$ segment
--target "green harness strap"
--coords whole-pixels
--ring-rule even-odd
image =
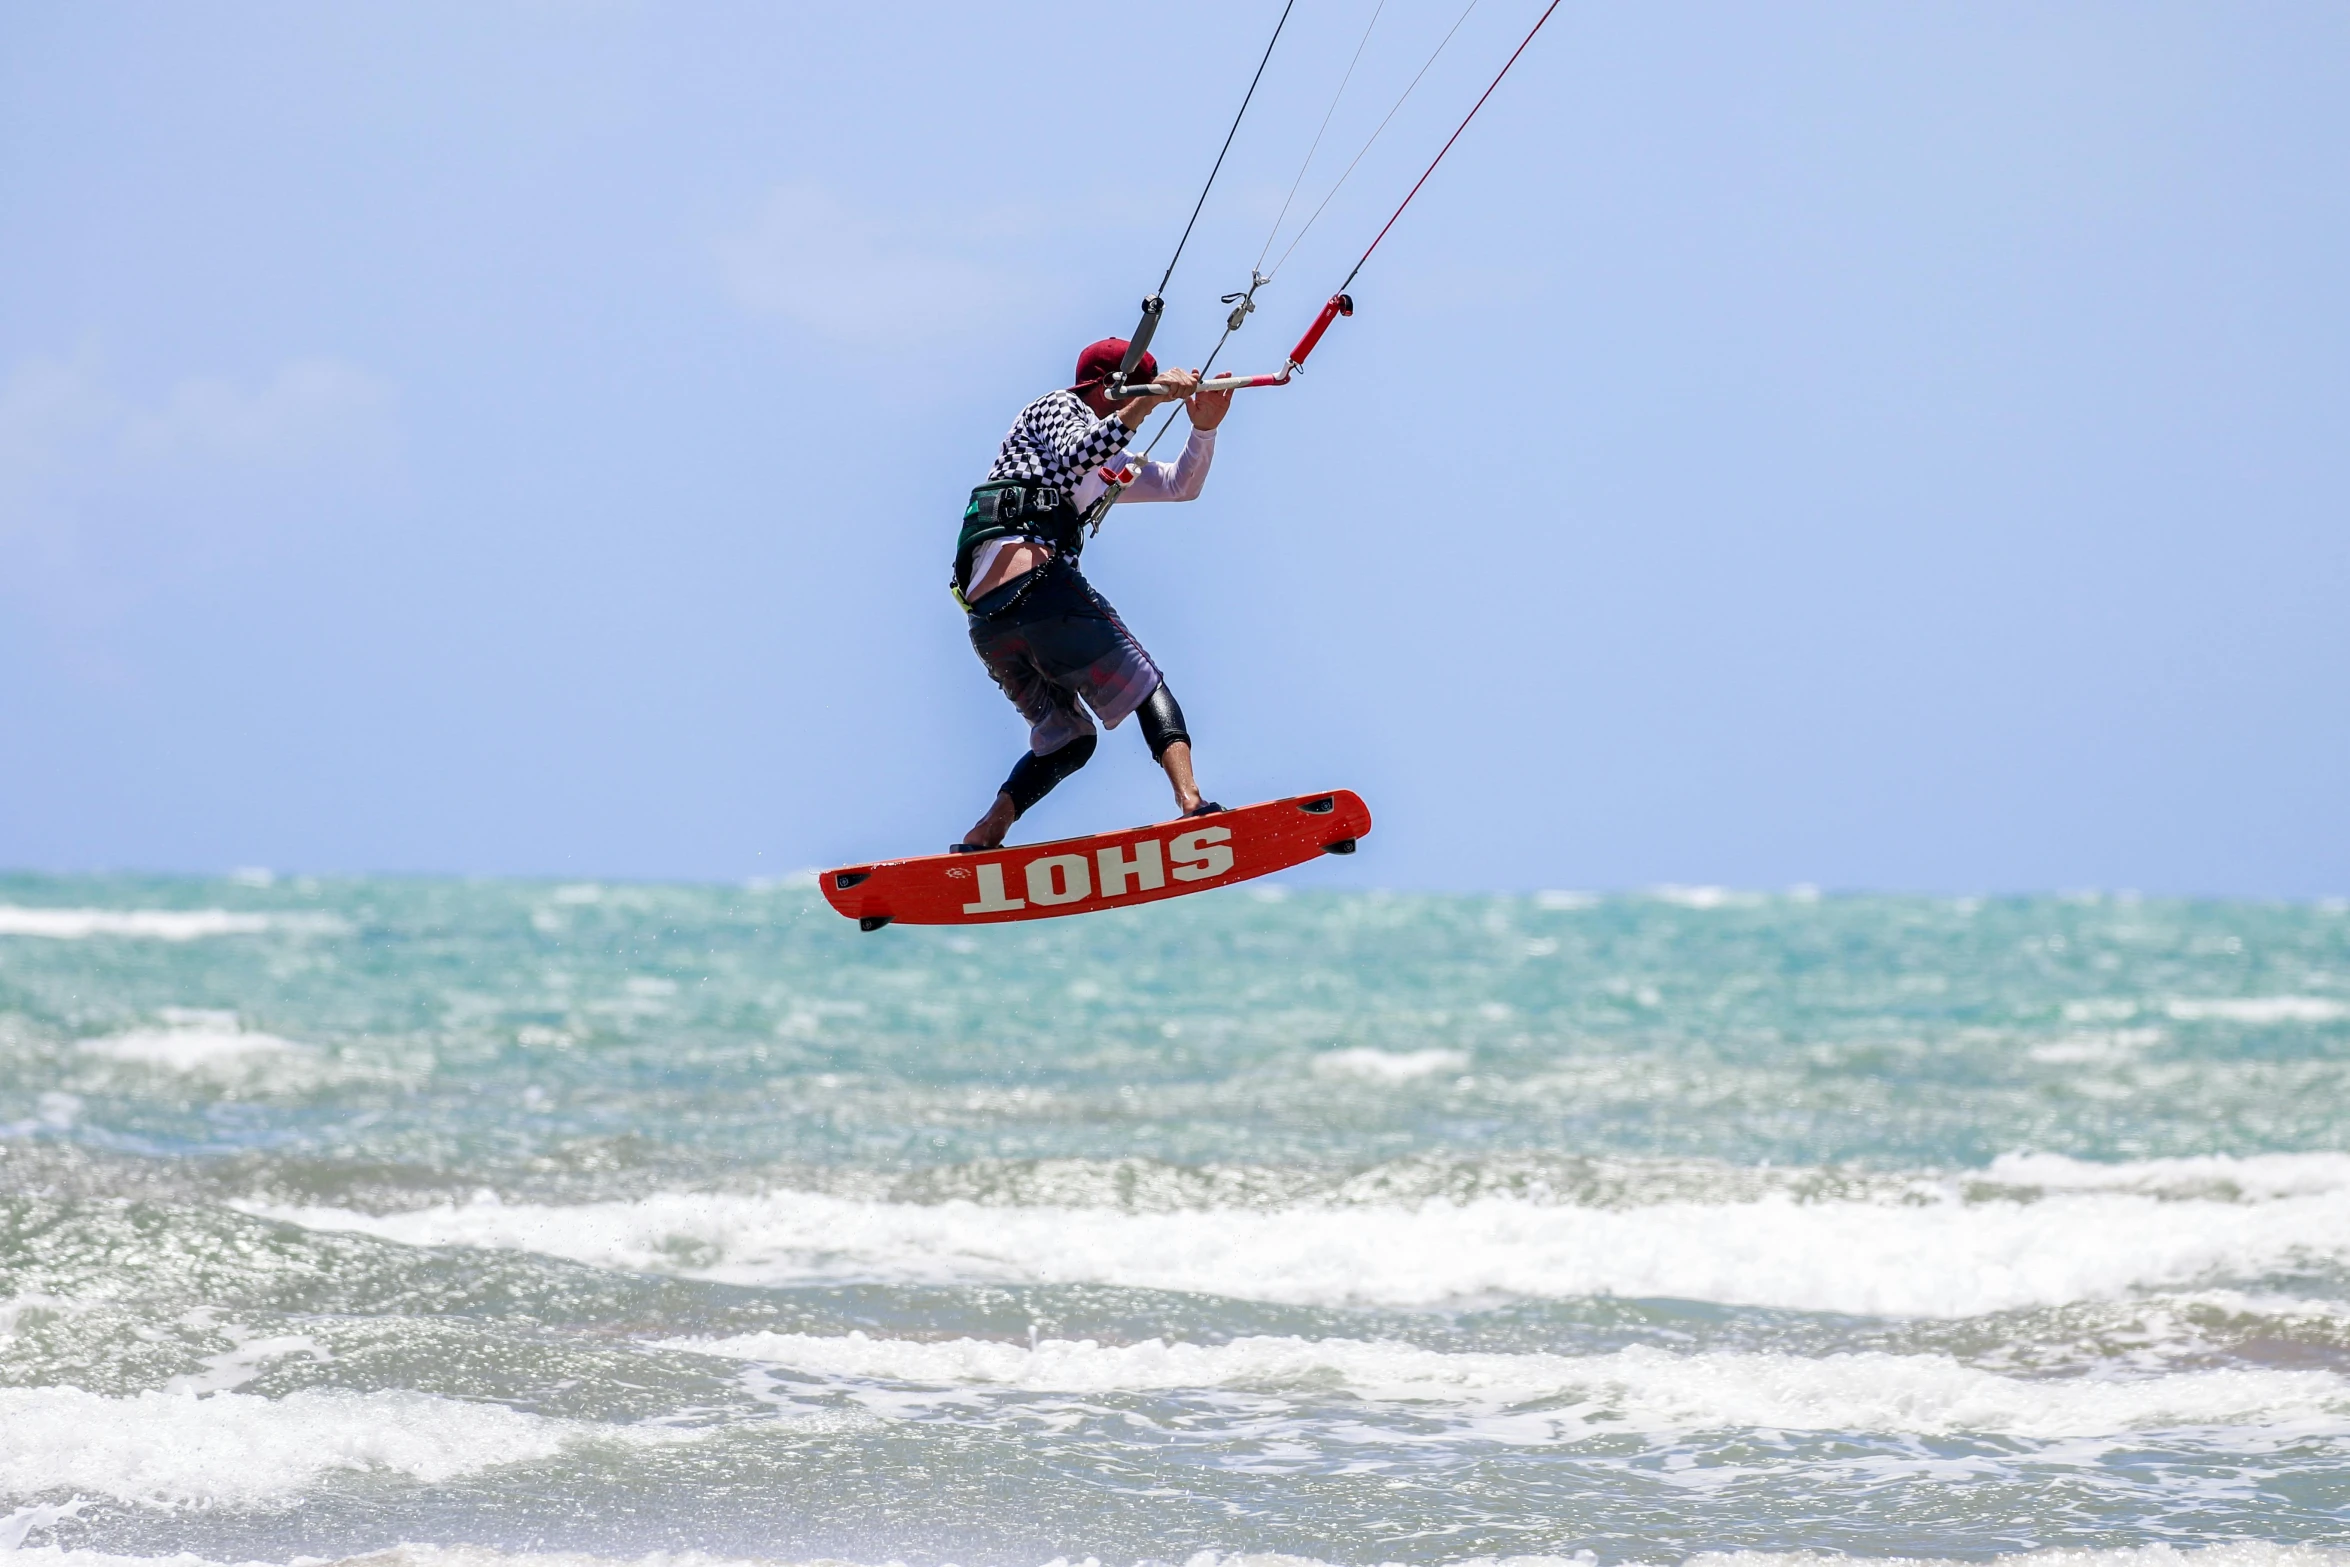
[[[1028,481],[1010,480],[985,482],[972,491],[963,518],[950,579],[950,594],[967,612],[971,608],[962,591],[974,553],[980,546],[998,539],[1019,537],[1045,544],[1072,561],[1084,548],[1084,521],[1065,490]]]

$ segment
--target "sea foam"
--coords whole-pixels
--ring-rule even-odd
[[[1599,1356],[1439,1352],[1396,1343],[1261,1336],[1212,1345],[1151,1341],[1127,1346],[1051,1339],[1032,1346],[968,1339],[941,1342],[768,1332],[715,1340],[673,1340],[662,1346],[786,1367],[820,1375],[962,1388],[977,1384],[1040,1392],[1089,1393],[1191,1388],[1350,1394],[1370,1399],[1459,1405],[1492,1410],[1542,1403],[1537,1420],[1565,1440],[1601,1432],[1747,1428],[2060,1438],[2161,1429],[2287,1427],[2299,1434],[2350,1433],[2350,1380],[2320,1371],[2202,1370],[2127,1379],[2018,1379],[1967,1367],[1946,1356],[1861,1353],[1811,1357],[1771,1353],[1673,1353],[1641,1345]]]
[[[95,936],[135,937],[180,942],[206,937],[266,933],[273,925],[271,916],[214,909],[192,910],[109,910],[86,908],[47,908],[0,905],[0,935],[43,937],[54,939],[83,939]]]
[[[273,1057],[286,1061],[301,1061],[316,1057],[315,1047],[265,1033],[243,1031],[232,1024],[131,1030],[119,1034],[81,1040],[76,1047],[83,1055],[192,1075],[242,1071]]]
[[[2248,1540],[2200,1548],[2181,1548],[2165,1544],[2101,1549],[2047,1549],[1963,1560],[1796,1552],[1711,1552],[1681,1559],[1681,1567],[2350,1567],[2350,1549]],[[656,1552],[634,1557],[567,1552],[510,1552],[484,1546],[405,1544],[337,1561],[315,1557],[296,1558],[300,1567],[860,1567],[833,1557],[815,1561],[720,1556],[697,1552]],[[232,1567],[191,1554],[127,1556],[39,1547],[19,1553],[28,1566],[51,1567]],[[1372,1549],[1339,1561],[1290,1554],[1201,1551],[1188,1556],[1182,1567],[1393,1567]],[[1595,1567],[1597,1556],[1587,1550],[1570,1555],[1431,1556],[1422,1567]],[[1104,1567],[1099,1558],[1061,1556],[1038,1567]],[[1670,1553],[1652,1553],[1646,1560],[1670,1564],[1677,1559]],[[875,1567],[904,1567],[894,1559]],[[264,1567],[259,1563],[240,1563],[234,1567]]]
[[[2350,1018],[2350,1002],[2324,997],[2291,995],[2267,997],[2198,999],[2174,999],[2164,1008],[2170,1018],[2181,1021],[2222,1021],[2257,1026],[2297,1023],[2323,1024]]]
[[[1708,1552],[1689,1558],[1681,1567],[2036,1567],[2350,1567],[2350,1551],[2314,1545],[2245,1540],[2199,1548],[2182,1548],[2166,1544],[2111,1548],[2047,1549],[1967,1560],[1913,1557],[1864,1557],[1818,1552]],[[1238,1567],[1237,1558],[1225,1558],[1218,1567]]]
[[[352,1230],[410,1244],[517,1248],[613,1268],[764,1286],[830,1281],[1099,1283],[1300,1304],[1422,1307],[1479,1298],[1668,1298],[1875,1316],[1952,1317],[2119,1297],[2143,1289],[2257,1279],[2286,1266],[2350,1259],[2350,1187],[2328,1155],[2248,1162],[2232,1192],[2279,1191],[2268,1200],[2168,1199],[2130,1184],[2170,1180],[2184,1172],[2167,1165],[2105,1167],[2118,1188],[2077,1189],[2086,1169],[2069,1161],[2046,1169],[2077,1184],[2025,1197],[1800,1201],[1783,1193],[1743,1202],[1668,1201],[1628,1208],[1575,1207],[1514,1199],[1130,1212],[1107,1208],[888,1203],[793,1191],[752,1194],[666,1193],[631,1201],[561,1206],[476,1203],[392,1214],[251,1205],[248,1210],[315,1228]],[[2013,1164],[2010,1183],[2032,1172]]]
[[[1471,1058],[1463,1051],[1435,1048],[1395,1053],[1368,1047],[1356,1047],[1326,1052],[1314,1057],[1310,1066],[1315,1075],[1327,1078],[1350,1078],[1389,1084],[1399,1083],[1467,1070]]]
[[[390,1471],[427,1484],[509,1463],[545,1459],[574,1442],[598,1436],[637,1442],[691,1439],[691,1434],[658,1428],[602,1427],[548,1418],[496,1405],[401,1391],[300,1390],[278,1400],[226,1391],[202,1398],[160,1391],[111,1398],[68,1387],[0,1388],[0,1495],[25,1496],[63,1490],[146,1504],[247,1507],[286,1503],[333,1471]]]
[[[1993,1183],[2046,1193],[2129,1192],[2168,1198],[2214,1197],[2255,1201],[2350,1192],[2350,1153],[2308,1153],[2170,1158],[2110,1163],[2082,1160],[2061,1155],[2020,1153],[2001,1156],[1992,1162],[1986,1174]]]

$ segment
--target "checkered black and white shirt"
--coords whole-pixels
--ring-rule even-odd
[[[988,482],[1008,480],[1035,481],[1073,492],[1089,471],[1123,449],[1133,434],[1116,416],[1097,418],[1076,393],[1063,388],[1034,400],[1019,413],[987,476]]]

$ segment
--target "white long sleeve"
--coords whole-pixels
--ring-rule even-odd
[[[1120,504],[1142,501],[1187,501],[1198,497],[1213,459],[1215,432],[1193,429],[1175,463],[1129,459],[1124,465],[1134,476],[1120,497]],[[1111,472],[1120,465],[1114,457],[1109,462],[1092,468],[1076,488],[1074,500],[1081,512],[1105,491]]]

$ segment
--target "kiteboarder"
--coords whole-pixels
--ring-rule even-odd
[[[1371,823],[1361,797],[1340,789],[1227,811],[1198,790],[1184,718],[1156,665],[1076,565],[1086,541],[1118,500],[1190,500],[1200,492],[1232,390],[1289,386],[1334,321],[1354,314],[1351,285],[1561,2],[1550,2],[1398,203],[1277,371],[1251,375],[1159,370],[1147,350],[1165,311],[1167,290],[1295,3],[1288,0],[1156,289],[1144,297],[1132,337],[1095,342],[1080,357],[1074,382],[1025,406],[966,508],[950,581],[979,658],[1029,725],[1029,745],[980,819],[948,853],[834,868],[820,879],[828,901],[868,933],[896,923],[963,924],[1042,918],[1197,892],[1300,864],[1316,854],[1351,854]],[[1142,829],[1002,851],[1010,826],[1095,752],[1098,721],[1114,728],[1133,713],[1186,818],[1215,814],[1214,823]],[[1263,269],[1323,139],[1318,131],[1244,289],[1221,296],[1230,311],[1205,363],[1211,367],[1338,188],[1323,196],[1269,272]],[[1174,422],[1171,413],[1138,458],[1125,450],[1152,408],[1184,402],[1193,428],[1176,462],[1152,462],[1152,450]],[[1370,136],[1374,142],[1434,62],[1433,54]],[[1354,73],[1350,64],[1322,121],[1325,131]]]
[[[1112,729],[1134,714],[1152,755],[1166,772],[1182,816],[1200,816],[1223,809],[1198,790],[1184,717],[1157,666],[1077,566],[1089,529],[1112,502],[1186,501],[1197,497],[1213,458],[1216,430],[1228,411],[1231,392],[1200,392],[1197,372],[1160,370],[1147,352],[1120,378],[1129,343],[1115,337],[1092,344],[1080,355],[1073,386],[1046,394],[1023,408],[966,508],[954,564],[953,587],[967,611],[969,635],[983,665],[1030,726],[1029,746],[957,851],[993,850],[1019,817],[1091,758],[1097,744],[1096,718]],[[1126,445],[1154,407],[1184,401],[1192,429],[1173,463],[1123,455]],[[1121,382],[1141,394],[1114,398],[1108,388]]]

